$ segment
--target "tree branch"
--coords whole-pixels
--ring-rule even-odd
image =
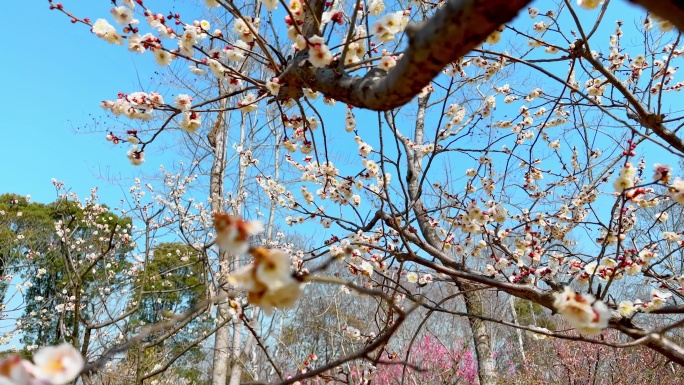
[[[684,3],[678,0],[630,0],[631,3],[637,4],[647,9],[648,11],[666,19],[671,22],[680,30],[684,31]]]
[[[402,57],[386,75],[383,70],[371,71],[364,76],[351,76],[345,72],[339,73],[328,67],[316,69],[304,63],[308,56],[308,52],[299,52],[279,79],[288,86],[281,89],[281,94],[293,97],[305,86],[322,93],[327,97],[358,107],[380,111],[392,109],[406,104],[426,86],[449,64],[459,59],[483,42],[489,34],[501,25],[512,20],[531,0],[449,0],[432,18],[418,25],[409,25],[405,31],[409,41],[407,48]]]

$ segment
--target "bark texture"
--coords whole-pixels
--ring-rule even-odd
[[[333,66],[319,69],[312,68],[305,63],[308,56],[308,52],[301,52],[294,57],[280,77],[281,83],[287,85],[281,89],[281,96],[286,97],[300,96],[302,87],[308,87],[329,97],[356,107],[380,111],[387,111],[401,106],[409,102],[449,64],[458,60],[484,41],[488,35],[501,25],[510,21],[532,1],[529,0],[447,0],[444,6],[438,10],[432,18],[416,25],[409,25],[406,30],[409,43],[397,65],[387,73],[381,70],[371,70],[364,76],[354,76]],[[684,2],[673,0],[629,0],[652,12],[666,18],[681,30],[684,30]],[[307,16],[305,35],[310,36],[315,33],[315,23]],[[314,4],[319,5],[324,2],[320,0]],[[320,13],[320,6],[315,11]]]
[[[491,335],[487,330],[486,321],[475,317],[468,317],[469,323],[473,337],[473,341],[478,364],[478,376],[480,385],[493,385],[497,384],[497,372],[492,348]],[[477,315],[483,315],[483,304],[479,287],[467,281],[460,281],[456,283],[462,291],[467,313]]]
[[[363,77],[351,75],[344,71],[338,71],[334,65],[316,70],[305,63],[308,56],[308,52],[301,52],[295,56],[280,78],[282,83],[288,86],[281,88],[281,95],[288,97],[298,96],[303,87],[308,87],[338,101],[362,108],[380,111],[390,110],[408,103],[450,63],[457,61],[485,40],[489,34],[501,25],[512,20],[531,0],[448,0],[445,5],[436,12],[434,17],[418,25],[410,25],[405,29],[409,42],[403,56],[389,72],[373,70]]]
[[[220,111],[209,136],[209,140],[214,150],[210,178],[211,211],[215,213],[223,210],[222,204],[224,195],[224,181],[227,127],[226,120],[226,98],[220,101]],[[212,385],[226,385],[230,343],[229,324],[225,324],[217,330],[215,334],[212,373]],[[217,317],[220,323],[228,319],[229,304],[226,299],[217,304]],[[227,272],[221,271],[216,295],[226,294],[224,287],[227,283],[224,277]],[[229,255],[223,250],[219,249],[219,255],[220,271],[227,267]],[[220,93],[223,89],[219,84]]]
[[[232,326],[233,335],[232,348],[229,362],[231,367],[229,385],[240,385],[244,363],[242,359],[242,333],[244,326],[242,322],[234,322]],[[242,215],[243,207],[243,195],[246,177],[247,166],[241,162],[238,165],[238,178],[235,195],[239,203],[233,208],[235,214]],[[247,123],[243,114],[240,126],[240,136],[239,145],[244,148],[246,143],[246,127]]]

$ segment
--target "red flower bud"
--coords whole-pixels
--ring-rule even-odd
[[[332,21],[338,24],[343,24],[343,13],[341,12],[337,12],[331,17],[331,21]]]

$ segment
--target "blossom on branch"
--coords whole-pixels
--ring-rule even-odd
[[[260,247],[251,250],[250,254],[254,257],[254,263],[244,267],[228,277],[229,283],[238,289],[248,291],[248,302],[260,307],[269,315],[274,308],[282,308],[291,307],[302,294],[301,283],[293,277],[290,268],[290,256],[282,250],[276,249],[271,250]]]
[[[214,216],[214,226],[216,230],[216,243],[220,249],[224,250],[231,254],[236,255],[245,253],[249,248],[249,236],[258,234],[263,231],[263,223],[260,221],[246,221],[239,217],[223,213],[216,213]]]
[[[611,312],[603,302],[595,299],[592,295],[576,293],[567,285],[563,292],[557,294],[554,303],[555,310],[578,331],[583,334],[592,335],[600,334],[607,327],[611,316]]]
[[[680,204],[684,204],[684,180],[680,179],[681,178],[676,178],[675,180],[669,188],[670,197],[676,202]]]
[[[320,68],[324,67],[330,64],[333,58],[331,53],[323,38],[319,36],[314,36],[309,39],[308,46],[309,44],[309,56],[308,60],[313,67]]]
[[[97,19],[92,28],[91,31],[97,36],[112,44],[116,44],[119,45],[123,44],[123,39],[116,29],[105,19]]]
[[[127,156],[131,164],[137,166],[141,165],[145,160],[145,155],[143,151],[138,149],[138,145],[133,145],[129,151],[128,150]]]
[[[193,133],[201,126],[201,115],[194,111],[183,112],[181,123],[180,121],[180,128],[188,132]]]

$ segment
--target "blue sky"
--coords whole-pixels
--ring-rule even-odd
[[[10,2],[6,5],[8,14],[29,15],[42,22],[28,28],[23,17],[7,18],[9,31],[22,31],[22,39],[4,37],[0,43],[4,52],[16,54],[14,59],[0,61],[0,70],[4,75],[0,83],[4,92],[0,93],[0,131],[3,135],[0,148],[7,166],[0,168],[0,177],[3,181],[1,191],[32,195],[35,200],[46,202],[55,198],[50,182],[52,178],[63,180],[80,195],[86,194],[90,187],[99,186],[104,198],[113,198],[120,188],[110,186],[103,178],[114,180],[131,178],[142,170],[130,166],[125,156],[126,149],[122,147],[114,149],[111,143],[105,141],[103,131],[117,124],[103,114],[97,103],[104,99],[115,99],[117,92],[133,92],[156,82],[150,79],[158,69],[150,55],[139,55],[128,52],[124,47],[109,45],[93,36],[83,24],[72,25],[67,17],[49,9],[47,1]],[[94,19],[100,17],[110,18],[110,1],[68,1],[63,2],[67,10],[73,9],[78,16]],[[142,171],[152,171],[162,163],[169,164],[172,160],[157,154],[154,158],[150,156]],[[340,106],[326,109],[340,111]],[[151,5],[162,11],[159,4]]]
[[[100,179],[99,175],[110,178],[129,178],[140,171],[129,165],[124,147],[114,149],[112,144],[106,141],[103,134],[91,131],[105,131],[113,122],[103,115],[98,102],[104,99],[115,99],[118,92],[130,92],[150,83],[150,77],[157,68],[151,56],[130,54],[124,47],[106,44],[90,33],[89,28],[82,24],[72,25],[67,17],[49,9],[47,1],[23,1],[6,3],[8,15],[28,15],[41,22],[28,26],[25,17],[6,18],[7,28],[12,31],[21,31],[21,38],[2,37],[1,48],[13,59],[0,61],[0,73],[4,74],[0,82],[0,129],[3,139],[0,143],[0,151],[6,165],[0,169],[0,191],[31,195],[36,201],[49,202],[56,198],[51,183],[52,177],[62,180],[80,196],[86,195],[91,187],[99,186],[104,198],[112,199],[120,189]],[[80,17],[108,17],[111,6],[110,1],[65,1],[65,7],[72,6]]]

